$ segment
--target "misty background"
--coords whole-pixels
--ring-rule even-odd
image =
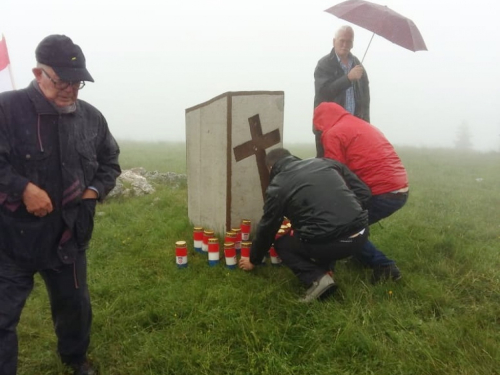
[[[88,83],[78,96],[100,109],[107,119],[112,132],[118,140],[157,141],[185,141],[185,109],[208,100],[227,91],[282,90],[285,94],[284,143],[315,143],[311,129],[314,91],[313,74],[317,61],[331,51],[333,35],[339,26],[349,23],[323,11],[341,1],[311,0],[254,0],[250,2],[223,0],[112,1],[96,0],[2,0],[0,7],[0,31],[6,37],[16,88],[24,88],[33,78],[31,70],[35,65],[35,47],[48,34],[65,34],[82,48],[95,83]],[[500,4],[493,0],[459,1],[445,0],[376,0],[415,21],[426,43],[428,51],[411,52],[375,35],[363,63],[369,77],[371,94],[371,121],[397,146],[454,147],[465,131],[473,149],[484,151],[500,151],[500,74],[497,66],[500,60],[498,12]],[[353,54],[362,59],[372,33],[352,24],[355,34]]]

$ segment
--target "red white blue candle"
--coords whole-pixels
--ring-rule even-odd
[[[186,268],[188,264],[187,251],[187,245],[186,241],[178,241],[175,243],[176,251],[176,263],[178,268]]]
[[[219,243],[218,239],[216,238],[212,238],[208,239],[208,260],[209,266],[214,266],[218,264],[220,260]]]
[[[237,234],[236,233],[232,231],[227,231],[225,235],[224,243],[228,243],[230,242],[235,243],[237,238]]]
[[[246,219],[243,219],[241,222],[241,227],[240,225],[241,231],[241,237],[242,241],[248,241],[250,238],[251,225],[251,221]]]
[[[269,252],[272,266],[280,266],[282,262],[281,258],[280,258],[275,249],[273,244],[270,249]],[[281,227],[278,231],[275,236],[275,240],[287,234],[290,230],[288,225],[281,225]]]
[[[224,252],[226,264],[226,267],[230,269],[236,269],[237,265],[237,258],[236,253],[235,246],[234,242],[225,242],[224,245]]]
[[[288,231],[287,227],[282,225],[280,229],[278,231],[275,236],[275,239],[277,239],[287,234],[288,232]]]
[[[271,246],[269,253],[270,253],[271,264],[274,266],[281,266],[282,261],[275,249],[274,246]]]
[[[236,227],[231,229],[232,232],[236,233],[235,248],[237,254],[240,254],[241,248],[242,235],[241,234],[241,229],[240,227]]]
[[[203,227],[194,227],[193,229],[193,233],[194,249],[196,252],[201,253],[203,252],[202,248],[203,242],[203,233],[204,235]]]
[[[208,241],[209,239],[214,237],[214,231],[206,229],[205,229],[203,233],[202,248],[202,253],[206,255],[208,254]]]
[[[244,258],[249,259],[252,242],[250,241],[242,241],[241,246],[241,258],[244,259]]]

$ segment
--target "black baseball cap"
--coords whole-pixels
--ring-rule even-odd
[[[43,64],[50,66],[57,74],[61,80],[74,82],[83,81],[89,81],[94,82],[94,80],[86,68],[86,62],[85,57],[80,47],[74,43],[70,38],[64,35],[49,35],[42,40],[37,47],[35,52],[37,62]]]

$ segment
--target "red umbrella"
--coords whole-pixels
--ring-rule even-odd
[[[390,41],[400,46],[412,51],[427,50],[425,43],[416,25],[409,19],[385,6],[362,0],[349,0],[340,3],[324,11],[373,32],[372,39],[374,34],[381,36]],[[371,43],[371,39],[363,58]]]

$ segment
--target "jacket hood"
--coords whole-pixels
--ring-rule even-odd
[[[314,115],[313,119],[314,129],[323,132],[331,128],[343,117],[350,114],[341,106],[333,102],[323,102],[316,107],[314,111]]]

